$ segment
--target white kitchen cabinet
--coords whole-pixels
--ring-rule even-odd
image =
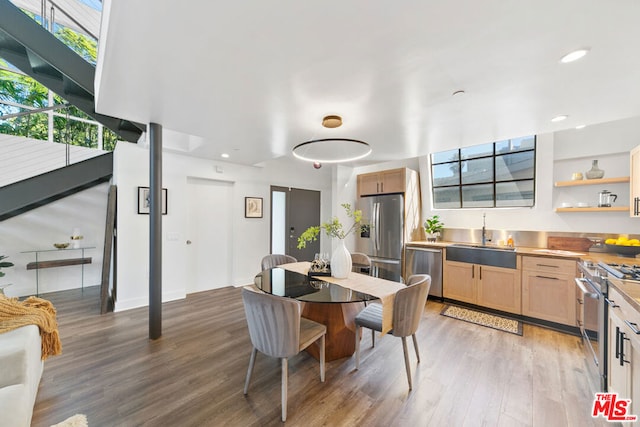
[[[640,217],[640,145],[630,151],[630,201],[631,205],[630,214],[631,217]]]
[[[576,326],[575,284],[574,279],[577,274],[576,267],[576,261],[554,258],[527,256],[522,256],[522,315],[572,326]]]
[[[455,261],[446,261],[444,265],[443,286],[443,297],[515,314],[521,314],[521,290],[519,269],[514,269],[467,263]]]

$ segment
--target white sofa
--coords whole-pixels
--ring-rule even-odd
[[[43,362],[41,358],[41,340],[38,327],[34,325],[29,325],[4,333],[0,333],[0,427],[30,427],[35,400],[43,370]]]

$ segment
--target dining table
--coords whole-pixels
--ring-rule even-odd
[[[302,316],[323,324],[327,327],[325,358],[329,361],[351,356],[355,351],[355,317],[363,309],[366,302],[374,300],[383,306],[383,335],[392,329],[393,301],[396,292],[406,286],[404,284],[374,277],[356,272],[350,272],[346,278],[337,278],[330,276],[314,276],[310,270],[311,262],[297,262],[282,265],[263,271],[255,276],[254,283],[262,291],[280,296],[293,298],[303,303]],[[306,351],[319,360],[319,349],[315,346],[309,346]]]

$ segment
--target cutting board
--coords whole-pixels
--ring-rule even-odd
[[[593,244],[591,240],[587,238],[565,237],[553,237],[549,236],[547,239],[547,248],[550,249],[562,250],[577,251],[588,251]]]

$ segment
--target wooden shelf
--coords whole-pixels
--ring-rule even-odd
[[[558,212],[629,212],[629,206],[617,206],[615,207],[586,207],[564,208],[556,208],[555,211]]]
[[[619,183],[626,183],[630,181],[630,176],[624,177],[605,178],[599,179],[589,179],[566,181],[559,181],[555,182],[555,187],[581,186],[586,185],[601,185]]]

